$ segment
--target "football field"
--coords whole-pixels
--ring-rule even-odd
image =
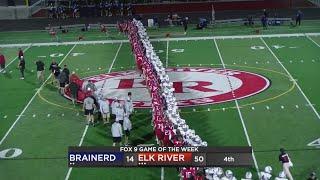
[[[181,115],[203,140],[207,141],[209,146],[253,146],[254,163],[253,168],[231,168],[239,180],[248,170],[257,176],[256,172],[268,165],[272,166],[274,178],[283,169],[277,158],[281,147],[287,149],[294,165],[291,171],[295,179],[305,179],[312,170],[320,174],[320,86],[319,82],[320,72],[320,34],[295,34],[240,36],[192,37],[152,39],[152,43],[165,66],[173,72],[171,77],[178,86],[180,82],[211,82],[213,89],[204,84],[198,87],[188,84],[182,87],[181,92],[176,92],[177,99],[186,101],[181,109]],[[46,43],[26,44],[22,46],[25,53],[26,65],[26,80],[20,80],[17,65],[17,49],[22,45],[2,46],[0,50],[5,56],[7,61],[6,74],[0,74],[0,179],[160,179],[161,175],[165,179],[178,179],[178,171],[174,168],[68,168],[67,157],[68,146],[112,146],[111,125],[103,126],[101,122],[97,127],[87,127],[81,105],[74,107],[70,101],[58,94],[57,88],[52,84],[48,68],[53,58],[62,65],[67,64],[70,70],[84,78],[96,75],[135,70],[135,64],[130,45],[127,40],[107,40],[94,42]],[[130,143],[134,145],[145,144],[156,144],[151,125],[151,113],[149,109],[137,109],[132,119],[133,127]],[[36,81],[36,69],[34,61],[41,58],[46,66],[46,81],[42,85]],[[220,78],[219,74],[205,76],[189,78],[183,74],[191,71],[229,72],[227,79]],[[192,89],[193,96],[212,93],[214,101],[188,101],[188,95],[183,88]],[[225,89],[240,89],[229,96],[222,96]],[[150,96],[146,93],[138,96]]]

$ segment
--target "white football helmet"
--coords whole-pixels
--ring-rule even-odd
[[[246,172],[245,177],[247,179],[252,179],[252,173],[250,172]]]
[[[278,178],[286,178],[286,173],[285,175],[284,171],[281,171],[278,176],[280,177]]]
[[[233,172],[230,170],[226,170],[225,175],[227,178],[232,178],[233,176]]]
[[[272,167],[270,166],[266,166],[264,170],[266,173],[271,174],[272,172]]]

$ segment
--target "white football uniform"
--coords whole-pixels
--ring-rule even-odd
[[[261,180],[270,180],[272,176],[271,174],[264,172],[259,173],[261,174]]]
[[[119,103],[118,102],[114,100],[111,104],[111,114],[117,115],[116,114],[116,109],[119,105]]]
[[[124,120],[123,127],[124,131],[129,130],[129,132],[132,128],[132,125],[130,119],[126,116],[125,115]]]
[[[285,178],[276,177],[275,180],[287,180],[289,179]]]
[[[125,103],[125,110],[128,115],[132,114],[134,110],[132,99],[129,97],[127,97],[127,99]]]
[[[116,110],[115,114],[116,116],[116,121],[124,120],[124,117],[125,113],[123,108],[121,107],[117,107]]]

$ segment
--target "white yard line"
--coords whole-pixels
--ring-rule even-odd
[[[320,45],[315,41],[308,35],[305,36],[317,46],[320,47]]]
[[[255,157],[254,151],[252,146],[250,138],[247,131],[246,125],[244,121],[244,119],[241,112],[238,102],[235,96],[233,88],[231,82],[229,78],[229,76],[227,76],[228,81],[231,89],[232,94],[235,99],[234,101],[235,101],[237,109],[241,122],[246,138],[247,142],[250,147],[252,147],[252,155],[255,167],[259,177],[259,169],[257,161]],[[220,59],[223,67],[226,72],[226,67],[220,51],[220,50],[216,41],[216,39],[214,39],[215,46],[216,48]]]
[[[169,54],[169,41],[167,41],[166,55],[166,64],[165,65],[167,69],[168,66],[168,60],[169,56],[168,58]]]
[[[85,129],[83,133],[80,141],[78,145],[79,146],[81,146],[83,142],[85,136],[89,127],[89,125],[86,125]],[[65,178],[65,180],[68,180],[72,171],[73,168],[71,166],[68,170],[67,174]]]
[[[110,73],[112,69],[112,67],[113,67],[118,55],[123,44],[124,43],[120,43],[119,47],[118,48],[114,58],[111,65],[110,66],[108,70],[108,73]]]
[[[164,167],[161,167],[161,180],[164,180]]]
[[[2,139],[1,138],[0,145],[1,145],[7,137],[17,123],[20,119],[24,113],[30,105],[37,95],[43,88],[48,80],[51,78],[51,73],[48,78],[44,81],[40,87],[32,97],[20,114],[13,124],[11,126]],[[61,61],[59,64],[59,65],[63,63],[68,56],[76,46],[76,43],[69,51]]]
[[[224,39],[242,39],[268,37],[268,38],[275,37],[294,37],[315,36],[319,36],[320,34],[320,33],[294,33],[290,34],[279,34],[259,35],[245,35],[225,36],[213,36],[193,37],[172,38],[158,38],[149,40],[152,42],[163,41],[170,41],[191,40],[203,40]],[[96,41],[80,41],[60,42],[40,43],[34,43],[31,45],[36,46],[50,46],[65,45],[84,44],[82,45],[95,44],[99,44],[120,43],[127,43],[130,41],[128,40],[98,40]],[[30,43],[23,43],[21,44],[0,44],[0,47],[18,47],[29,46],[32,44]]]
[[[109,73],[110,73],[114,64],[116,60],[120,50],[122,46],[122,42],[119,46],[119,47],[110,66],[108,72]],[[86,125],[85,129],[81,137],[81,139],[78,145],[78,146],[82,146],[82,144],[86,135],[87,131],[89,127],[89,125]],[[73,168],[71,166],[68,170],[68,171],[65,177],[65,180],[68,180],[69,179]]]
[[[121,48],[123,44],[124,43],[120,43],[120,44],[113,60],[111,65],[110,66],[108,70],[108,73],[110,73],[112,69],[112,68],[114,65],[116,59]],[[107,79],[105,79],[102,85],[99,93],[98,93],[100,96],[106,83]]]
[[[309,105],[312,109],[319,120],[320,120],[320,116],[319,114],[314,107],[308,98],[305,94],[300,87],[297,82],[286,68],[275,54],[267,44],[261,36],[261,41],[262,41],[269,51],[274,57],[281,66],[283,68],[290,78],[294,83],[301,93]]]
[[[17,58],[18,60],[18,56],[17,56],[5,66],[5,69],[15,61],[16,61]],[[23,51],[24,53],[29,50],[29,49],[31,46],[32,45],[29,46],[25,49]]]

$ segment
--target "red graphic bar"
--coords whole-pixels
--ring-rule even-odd
[[[157,153],[138,153],[137,157],[138,163],[138,165],[144,165],[142,166],[153,165],[171,165],[188,164],[192,164],[192,153],[168,153],[162,152],[164,153],[159,152]]]

